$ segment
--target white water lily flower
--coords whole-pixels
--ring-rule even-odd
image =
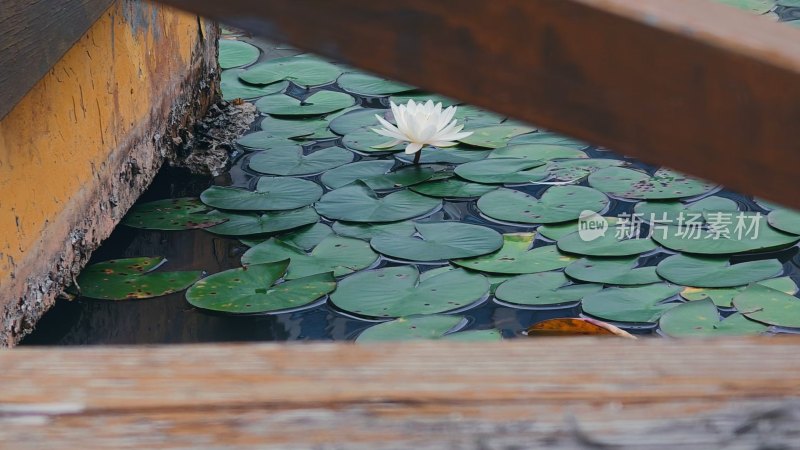
[[[373,131],[379,134],[394,139],[389,142],[374,146],[374,148],[390,148],[404,142],[408,143],[405,149],[406,154],[416,154],[426,145],[438,147],[447,147],[456,145],[457,141],[471,135],[473,132],[461,132],[464,125],[457,125],[457,120],[452,120],[457,109],[454,105],[442,110],[442,103],[435,103],[431,99],[423,104],[411,100],[405,105],[397,105],[391,101],[391,107],[397,126],[393,125],[378,115],[376,116],[383,128],[374,128]]]

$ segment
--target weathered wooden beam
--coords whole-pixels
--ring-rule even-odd
[[[794,448],[800,404],[800,359],[792,357],[800,341],[796,338],[731,339],[716,341],[577,339],[531,339],[480,346],[439,342],[370,346],[346,344],[285,345],[281,344],[215,345],[121,348],[41,349],[22,348],[0,354],[0,446],[18,448],[155,447],[362,448],[507,448],[513,444],[527,448],[662,448],[667,449],[750,448],[772,442],[774,448]]]
[[[46,2],[38,0],[4,0],[0,9],[0,83],[0,120],[4,117],[40,78],[49,71],[64,54],[89,28],[115,0],[62,0],[55,2]]]
[[[368,0],[227,0],[163,0],[169,3],[336,59],[611,148],[651,163],[667,165],[748,193],[800,207],[800,185],[795,180],[800,154],[795,126],[800,120],[800,31],[708,0],[437,0]]]

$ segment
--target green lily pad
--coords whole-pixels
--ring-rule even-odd
[[[358,180],[385,175],[395,165],[394,161],[388,160],[372,160],[368,161],[360,161],[347,164],[327,171],[322,175],[320,179],[324,185],[332,189],[337,189]]]
[[[503,274],[525,274],[551,271],[565,267],[575,260],[575,258],[562,254],[552,245],[531,249],[536,233],[515,233],[503,235],[503,248],[491,254],[475,258],[452,260],[453,264],[469,269],[484,272]]]
[[[370,243],[375,250],[389,257],[412,261],[439,261],[457,258],[466,258],[478,256],[493,252],[501,248],[503,244],[503,238],[499,233],[489,228],[477,225],[455,222],[432,222],[428,223],[416,223],[417,236],[407,236],[387,234],[373,238]]]
[[[496,330],[474,330],[459,332],[452,332],[453,329],[466,322],[462,316],[442,315],[431,315],[429,316],[414,316],[406,318],[400,318],[379,324],[366,329],[357,337],[356,342],[362,344],[366,343],[421,340],[436,340],[440,339],[454,341],[481,342],[502,340],[502,335]]]
[[[736,309],[747,318],[771,325],[793,328],[800,328],[800,299],[780,291],[755,283],[745,289],[733,299],[733,304]]]
[[[548,162],[546,165],[528,171],[528,174],[537,176],[538,178],[552,182],[568,182],[575,183],[583,179],[592,173],[605,168],[620,166],[626,163],[620,160],[597,158],[584,158],[580,159],[568,159]]]
[[[731,265],[727,258],[718,258],[700,257],[677,254],[662,260],[657,267],[658,275],[670,282],[687,286],[712,288],[740,286],[770,278],[780,274],[783,269],[782,264],[776,259],[752,261]]]
[[[261,120],[260,127],[267,135],[271,135],[277,137],[284,137],[297,140],[309,140],[335,138],[336,136],[328,130],[329,121],[325,119],[321,119],[317,117],[298,117],[290,119],[285,119],[269,116]]]
[[[330,226],[322,223],[316,223],[314,224],[305,226],[282,234],[276,237],[281,241],[300,249],[308,251],[319,245],[322,240],[331,235],[333,231]],[[250,247],[257,245],[265,241],[265,238],[253,243]]]
[[[355,99],[346,93],[325,90],[316,92],[302,101],[285,94],[274,94],[265,96],[256,102],[255,105],[260,112],[263,113],[281,116],[310,116],[326,114],[347,108],[355,104]]]
[[[471,105],[462,105],[457,107],[456,111],[453,117],[460,124],[464,124],[466,128],[471,129],[501,124],[505,119],[503,116],[487,111]]]
[[[213,186],[205,190],[201,195],[201,201],[207,205],[218,209],[256,211],[266,211],[295,209],[310,205],[320,198],[323,192],[320,186],[311,181],[287,177],[261,177],[258,181],[255,191],[227,187]]]
[[[218,59],[219,64],[222,69],[227,69],[249,65],[257,61],[260,55],[260,50],[256,47],[248,43],[236,40],[228,39],[218,39],[219,56]]]
[[[442,180],[430,181],[410,187],[410,189],[415,192],[432,197],[439,198],[477,198],[497,188],[495,187],[482,184],[463,181],[456,179],[446,179]]]
[[[800,212],[783,208],[773,209],[767,217],[768,224],[781,231],[796,235],[800,235]]]
[[[415,87],[402,83],[359,72],[350,72],[342,75],[338,78],[337,82],[340,87],[346,91],[365,96],[379,96],[400,93],[415,90]]]
[[[494,294],[498,300],[514,304],[528,306],[561,306],[579,302],[584,296],[601,290],[603,285],[593,284],[571,284],[569,279],[562,272],[543,272],[539,273],[520,275],[510,279],[499,286]]]
[[[413,100],[417,103],[424,103],[430,100],[436,103],[442,103],[443,107],[447,107],[460,104],[459,101],[441,95],[424,92],[408,92],[391,96],[389,100],[397,104],[405,104],[412,100]]]
[[[459,141],[463,143],[479,147],[490,148],[497,148],[507,146],[510,140],[516,136],[536,131],[536,128],[527,126],[507,125],[497,125],[470,130],[473,134]]]
[[[619,322],[640,323],[656,323],[663,313],[679,304],[674,302],[664,302],[680,291],[680,287],[669,285],[662,282],[648,285],[633,287],[610,288],[585,296],[582,301],[582,308],[585,313],[604,320]]]
[[[629,256],[636,255],[654,250],[657,246],[653,240],[648,237],[640,238],[629,238],[625,239],[617,234],[613,227],[617,222],[614,220],[605,219],[610,222],[609,227],[604,234],[592,240],[584,240],[579,232],[574,232],[566,236],[560,238],[557,242],[558,248],[562,251],[586,256],[605,257],[610,257]]]
[[[367,186],[374,190],[386,190],[415,185],[430,179],[434,176],[435,172],[432,168],[416,166],[402,167],[386,174],[372,176],[361,179]]]
[[[242,257],[242,264],[246,266],[290,260],[289,266],[285,276],[286,280],[301,278],[317,274],[332,272],[335,277],[340,277],[371,266],[378,259],[378,255],[372,251],[369,244],[361,240],[336,236],[329,236],[323,239],[309,255],[302,249],[272,238],[249,249]]]
[[[385,235],[391,235],[410,236],[416,232],[415,224],[410,221],[404,221],[400,222],[371,224],[340,222],[336,221],[332,226],[333,230],[340,236],[356,238],[357,239],[370,240],[375,237]]]
[[[281,150],[289,148],[295,148],[298,143],[285,136],[276,136],[268,132],[261,131],[248,134],[243,136],[236,141],[237,144],[243,147],[247,150]]]
[[[569,222],[543,225],[542,225],[537,228],[537,232],[542,236],[553,241],[560,239],[577,231],[579,226],[578,221],[573,221]]]
[[[706,337],[754,335],[763,333],[769,329],[766,325],[750,320],[738,313],[722,319],[717,308],[711,300],[704,300],[680,304],[664,313],[659,321],[660,330],[664,335],[672,337]]]
[[[491,150],[466,150],[458,147],[436,148],[426,147],[421,150],[420,164],[435,164],[439,163],[446,164],[460,164],[484,159],[490,154]],[[394,158],[406,163],[410,163],[414,160],[414,155],[410,155],[403,153],[397,153]]]
[[[392,193],[380,198],[367,186],[361,182],[355,182],[341,188],[326,193],[316,205],[317,212],[322,215],[332,220],[340,220],[352,222],[394,222],[422,216],[440,207],[441,201],[404,190]]]
[[[598,258],[590,257],[577,260],[565,268],[565,274],[574,279],[587,282],[615,285],[642,285],[654,283],[661,281],[656,272],[656,266],[638,267],[638,257]]]
[[[112,260],[94,264],[87,266],[80,274],[77,280],[77,284],[80,293],[83,297],[106,300],[121,300],[153,298],[184,290],[202,277],[203,271],[163,272],[152,272],[166,261],[163,257],[138,257]]]
[[[227,219],[210,217],[205,213],[210,209],[197,198],[175,198],[143,203],[134,205],[120,223],[133,228],[157,230],[181,230],[206,228],[223,223]]]
[[[477,202],[478,209],[484,214],[492,218],[503,221],[537,224],[544,223],[556,223],[576,220],[583,211],[600,212],[608,206],[609,200],[604,194],[591,188],[580,186],[552,186],[545,191],[539,199],[520,191],[505,188],[501,188],[483,195]]]
[[[270,175],[293,176],[314,174],[326,171],[346,164],[353,160],[354,156],[350,151],[340,147],[331,147],[318,150],[306,155],[300,146],[279,148],[258,152],[250,160],[248,164],[251,169],[257,172]]]
[[[675,201],[645,201],[637,203],[634,208],[634,212],[641,220],[653,222],[653,220],[663,224],[676,223],[680,220],[686,221],[706,211],[715,212],[734,212],[738,211],[738,204],[734,201],[727,198],[715,196],[710,196],[687,205],[683,203]]]
[[[473,182],[494,184],[511,183],[526,183],[543,179],[547,175],[539,173],[531,173],[531,169],[542,166],[545,162],[518,158],[494,158],[492,159],[484,159],[472,162],[462,164],[455,168],[455,173],[462,178]]]
[[[487,296],[489,289],[489,283],[482,275],[469,273],[463,270],[450,271],[422,280],[416,268],[412,266],[400,266],[362,272],[350,276],[340,281],[336,290],[329,299],[336,307],[360,316],[381,318],[400,317],[421,314],[435,314],[458,309],[473,304]]]
[[[394,123],[393,117],[390,117],[389,110],[383,109],[359,108],[340,116],[330,121],[330,130],[339,135],[344,135],[360,131],[368,130],[374,128],[380,127],[380,123],[375,116],[377,115],[382,117],[388,121]]]
[[[725,288],[708,288],[684,287],[680,295],[686,300],[691,301],[696,301],[710,299],[716,306],[724,308],[733,308],[732,299],[744,290],[746,286],[741,287]],[[764,286],[781,291],[788,294],[793,295],[798,292],[798,287],[790,277],[779,277],[760,281],[756,283]]]
[[[590,146],[587,143],[569,138],[559,134],[547,132],[538,132],[536,133],[532,133],[520,135],[513,138],[509,141],[509,145],[534,144],[554,145],[563,146],[569,146],[578,149],[582,149]]]
[[[654,200],[675,199],[700,195],[705,193],[715,188],[715,184],[692,178],[680,173],[666,169],[660,169],[652,176],[642,171],[620,167],[609,167],[595,172],[589,176],[589,184],[594,188],[613,196],[634,199]]]
[[[589,158],[586,153],[572,146],[564,146],[548,144],[518,144],[514,145],[510,145],[492,150],[488,158],[520,158],[543,161],[547,161],[555,159],[576,158]]]
[[[207,215],[212,219],[226,219],[226,222],[207,228],[207,231],[217,234],[231,236],[242,236],[271,233],[289,230],[316,223],[320,218],[312,207],[305,207],[293,210],[270,212],[262,214],[252,213],[227,213],[220,211],[213,211]]]
[[[249,100],[284,91],[288,86],[287,82],[277,83],[263,86],[246,84],[240,80],[239,76],[244,70],[240,69],[222,70],[220,84],[223,100],[230,101],[238,98]]]
[[[360,129],[345,135],[342,140],[342,143],[346,148],[360,152],[367,153],[384,153],[401,151],[405,149],[405,144],[399,144],[389,148],[373,148],[388,142],[392,139],[380,135],[369,129]]]
[[[289,81],[302,86],[315,86],[330,83],[336,80],[342,72],[341,68],[324,60],[308,56],[292,56],[290,57],[278,58],[253,66],[240,76],[244,81],[253,84],[271,84],[282,80]]]
[[[237,314],[245,314],[288,311],[312,304],[336,288],[336,283],[331,273],[326,273],[275,284],[285,273],[290,261],[282,261],[273,263],[262,264],[228,270],[212,275],[195,283],[186,293],[186,300],[194,306],[202,309]]]

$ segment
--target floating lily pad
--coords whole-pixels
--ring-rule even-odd
[[[494,158],[492,159],[484,159],[463,164],[456,167],[455,172],[460,177],[470,181],[481,183],[499,184],[506,183],[525,183],[542,179],[547,175],[540,173],[531,173],[531,169],[542,166],[545,162],[518,158]]]
[[[583,211],[600,212],[608,206],[609,200],[604,194],[591,188],[580,186],[552,186],[545,191],[539,199],[520,191],[504,188],[500,188],[484,195],[478,200],[477,205],[480,211],[488,216],[498,220],[520,223],[556,223],[576,220]]]
[[[297,228],[315,223],[320,219],[312,207],[305,207],[293,210],[270,212],[264,214],[250,213],[227,213],[220,211],[214,211],[208,214],[209,218],[213,220],[228,220],[225,222],[206,229],[212,233],[231,236],[243,236],[278,232]]]
[[[260,55],[260,50],[256,47],[248,43],[236,40],[228,39],[218,39],[219,51],[218,61],[221,69],[227,69],[249,65],[257,61]]]
[[[138,257],[112,260],[94,264],[88,266],[82,271],[77,280],[77,285],[80,293],[83,297],[106,300],[121,300],[154,298],[183,290],[202,277],[203,271],[161,272],[152,272],[166,261],[163,257]]]
[[[565,273],[572,278],[581,281],[614,285],[641,285],[655,283],[661,281],[656,272],[656,266],[637,268],[638,262],[638,257],[622,257],[618,258],[583,258],[572,263],[565,268]]]
[[[453,264],[469,269],[484,272],[504,274],[525,274],[551,271],[565,267],[575,260],[575,258],[562,254],[552,245],[531,249],[536,233],[515,233],[503,235],[503,248],[491,254],[475,258],[453,260]]]
[[[395,165],[394,161],[388,160],[372,160],[368,161],[360,161],[347,164],[327,171],[321,176],[320,180],[328,187],[334,189],[340,188],[357,180],[384,175]]]
[[[510,303],[527,306],[558,306],[576,303],[585,296],[598,291],[602,289],[602,285],[594,284],[571,284],[570,280],[561,272],[543,272],[530,274],[520,275],[510,279],[499,286],[495,293],[495,297],[499,300]]]
[[[669,285],[662,282],[643,286],[605,289],[596,293],[590,294],[583,298],[582,307],[584,312],[601,319],[619,322],[640,323],[656,323],[663,313],[679,304],[674,302],[664,302],[680,291],[680,287]]]
[[[509,141],[508,145],[533,144],[556,145],[563,146],[569,146],[578,149],[582,149],[590,146],[587,143],[569,138],[559,134],[547,132],[538,132],[536,133],[532,133],[520,135],[513,138]]]
[[[282,261],[273,263],[262,264],[228,270],[212,275],[195,283],[186,293],[186,300],[194,306],[202,309],[237,314],[245,314],[286,311],[309,305],[336,289],[336,283],[331,273],[319,274],[278,284],[274,284],[283,277],[290,261]]]
[[[574,158],[588,158],[587,154],[581,150],[577,149],[573,146],[563,146],[548,144],[517,144],[495,149],[490,153],[489,158],[520,158],[543,161],[547,161],[555,159]]]
[[[704,300],[680,304],[665,312],[659,320],[660,329],[663,334],[672,337],[702,337],[735,336],[761,334],[769,328],[765,325],[748,319],[741,314],[734,314],[725,319],[721,318],[718,309],[711,300]]]
[[[134,205],[120,223],[133,228],[160,230],[181,230],[206,228],[223,223],[228,219],[217,217],[210,217],[205,213],[210,209],[197,198],[176,198],[143,203]]]
[[[302,101],[285,94],[274,94],[266,96],[257,101],[255,105],[261,113],[283,116],[307,116],[320,115],[329,113],[347,108],[355,104],[355,99],[346,93],[324,90],[316,92]]]
[[[617,221],[615,220],[606,219],[610,222],[609,227],[603,235],[591,240],[587,240],[578,232],[574,232],[558,239],[557,244],[561,251],[587,256],[604,257],[615,257],[636,255],[654,250],[657,246],[653,240],[648,237],[641,238],[635,237],[629,238],[625,238],[617,233],[614,227]]]
[[[454,179],[446,179],[442,180],[430,181],[410,187],[410,189],[415,192],[432,197],[441,198],[477,198],[497,188],[495,187],[477,183],[473,183]]]
[[[330,147],[318,150],[306,155],[300,146],[279,148],[258,152],[250,160],[248,164],[251,169],[262,174],[289,176],[308,175],[323,172],[343,165],[353,160],[354,156],[350,151],[340,147]]]
[[[685,299],[691,301],[695,301],[709,299],[716,305],[723,308],[731,308],[733,298],[744,290],[745,286],[740,287],[726,288],[708,288],[684,287],[680,295]],[[780,277],[759,281],[758,284],[792,295],[798,293],[798,287],[790,277]]]
[[[463,105],[458,106],[453,118],[460,124],[464,124],[468,129],[480,128],[493,125],[498,125],[506,119],[503,116],[487,111],[471,105]]]
[[[497,148],[507,146],[510,139],[516,136],[536,131],[536,128],[527,126],[503,125],[497,125],[470,130],[473,134],[459,141],[463,143],[479,147],[490,148]]]
[[[781,231],[796,235],[800,235],[800,212],[783,208],[771,210],[767,218],[769,225]]]
[[[733,304],[739,312],[748,318],[760,322],[781,327],[800,328],[800,299],[780,291],[755,283],[745,289],[733,299]]]
[[[370,176],[361,179],[367,186],[374,190],[383,190],[394,189],[402,187],[411,186],[425,181],[432,178],[436,172],[432,169],[427,167],[413,166],[408,167],[402,167],[386,174]]]
[[[276,136],[268,132],[261,131],[248,134],[241,137],[235,142],[248,150],[280,150],[290,148],[294,148],[298,143],[285,136]]]
[[[551,183],[556,182],[565,182],[576,183],[596,171],[609,167],[621,166],[626,163],[622,161],[612,159],[592,158],[584,158],[580,159],[568,159],[549,162],[545,165],[529,171],[529,175],[535,175],[541,179],[546,180]]]
[[[283,92],[288,86],[287,82],[277,83],[263,86],[246,84],[240,80],[239,75],[244,71],[241,69],[222,70],[220,84],[223,100],[231,101],[238,98],[249,100],[276,93]]]
[[[337,82],[340,87],[346,91],[365,96],[376,96],[393,94],[415,90],[415,87],[402,83],[359,72],[350,72],[342,75],[338,78]]]
[[[356,238],[357,239],[370,240],[375,237],[385,235],[391,235],[410,236],[416,232],[415,223],[408,221],[396,222],[392,223],[374,224],[340,222],[336,221],[332,226],[333,230],[340,236]]]
[[[359,108],[344,114],[330,121],[330,130],[339,135],[344,135],[358,131],[368,130],[372,128],[380,127],[380,123],[375,116],[377,115],[382,117],[391,123],[395,122],[388,110],[381,109]]]
[[[284,80],[303,86],[315,86],[329,83],[335,81],[343,71],[338,66],[317,58],[308,56],[292,56],[272,60],[258,64],[248,69],[241,77],[244,81],[253,84],[270,84]]]
[[[436,148],[426,147],[421,150],[420,164],[434,164],[438,163],[449,164],[460,164],[480,160],[485,158],[490,154],[491,150],[465,150],[458,147]],[[403,153],[397,153],[394,158],[406,163],[410,163],[414,160],[414,155],[410,155]]]
[[[715,196],[710,196],[687,205],[683,203],[675,201],[645,201],[637,203],[634,208],[634,212],[636,216],[645,221],[655,221],[660,224],[668,224],[672,223],[677,224],[680,219],[684,223],[692,217],[696,217],[698,214],[702,215],[704,211],[717,212],[734,212],[738,211],[738,204],[734,201],[727,198]]]
[[[346,147],[353,150],[366,153],[383,153],[401,151],[405,149],[405,145],[401,144],[388,148],[373,148],[387,142],[391,139],[380,135],[369,129],[360,129],[345,135],[342,140],[342,144]]]
[[[367,186],[361,182],[356,182],[326,193],[316,205],[318,213],[332,220],[340,220],[352,222],[394,222],[422,216],[442,206],[440,201],[405,190],[392,193],[380,198]]]
[[[340,309],[362,316],[383,318],[407,316],[421,314],[434,314],[454,310],[473,304],[487,296],[489,289],[489,282],[482,275],[469,273],[463,270],[453,270],[420,281],[419,273],[414,266],[401,266],[357,273],[340,281],[335,293],[331,295],[331,302]]]
[[[455,222],[416,223],[417,236],[407,236],[386,234],[373,238],[370,243],[375,250],[389,257],[412,261],[437,261],[478,256],[493,252],[501,248],[503,244],[503,238],[499,233],[489,228],[477,225]]]
[[[297,140],[308,140],[333,138],[337,136],[328,130],[329,120],[313,117],[299,117],[291,119],[285,119],[269,116],[261,120],[260,127],[265,133],[276,137],[284,137]]]
[[[357,343],[365,343],[399,341],[420,340],[436,340],[440,339],[452,341],[481,342],[502,340],[502,336],[498,330],[474,330],[459,332],[452,332],[453,329],[466,322],[462,316],[440,315],[432,315],[430,316],[414,316],[406,318],[400,318],[373,326],[363,331],[356,340]]]
[[[361,240],[336,236],[328,236],[319,243],[309,255],[304,250],[273,238],[251,248],[242,257],[242,263],[246,266],[290,260],[285,279],[295,279],[323,273],[332,272],[337,277],[343,276],[370,266],[378,259],[378,255],[372,251],[369,244]]]
[[[715,184],[692,178],[680,173],[666,169],[660,169],[652,176],[642,171],[619,167],[609,167],[595,172],[589,176],[589,184],[596,189],[611,195],[624,198],[653,200],[664,199],[675,199],[700,195],[705,193],[715,188]]]
[[[328,225],[321,223],[314,224],[305,226],[282,234],[277,237],[280,241],[306,251],[310,250],[317,246],[321,241],[333,233],[332,229]],[[253,243],[252,247],[266,240],[263,239]]]
[[[311,181],[287,177],[261,177],[258,182],[255,191],[227,187],[213,186],[205,190],[201,195],[201,199],[205,204],[215,208],[231,210],[266,211],[295,209],[310,205],[320,198],[323,192],[320,186]]]
[[[663,278],[673,283],[686,286],[711,288],[740,286],[770,278],[780,274],[783,269],[782,264],[777,259],[750,261],[731,265],[727,258],[719,258],[699,257],[677,254],[662,260],[657,267],[657,273]]]
[[[537,228],[537,232],[542,236],[548,239],[555,241],[576,232],[579,228],[578,221],[543,225]]]
[[[441,95],[424,92],[415,92],[408,92],[391,96],[390,101],[396,104],[405,104],[412,100],[418,103],[424,103],[430,100],[436,103],[442,103],[443,107],[447,107],[460,104],[459,101]]]

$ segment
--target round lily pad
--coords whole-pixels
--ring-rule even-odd
[[[576,140],[567,137],[559,134],[547,132],[538,132],[536,133],[530,133],[517,136],[511,139],[508,144],[510,145],[533,144],[541,144],[550,145],[569,146],[578,149],[588,148],[589,144]]]
[[[710,299],[716,306],[724,308],[731,308],[733,298],[744,290],[746,286],[741,287],[725,288],[708,288],[684,287],[680,295],[685,299],[691,301],[696,301]],[[758,284],[792,295],[798,293],[798,287],[790,277],[778,277],[775,278],[759,281]]]
[[[359,129],[344,136],[342,140],[342,144],[349,149],[364,153],[384,153],[401,151],[405,149],[405,144],[399,144],[389,148],[374,148],[391,140],[391,139],[380,135],[369,129]]]
[[[302,101],[286,94],[274,94],[266,96],[257,101],[255,105],[261,113],[271,114],[281,116],[309,116],[325,114],[347,108],[355,104],[355,99],[346,93],[322,90],[314,93]]]
[[[497,148],[507,146],[510,139],[516,136],[536,131],[536,128],[527,126],[503,125],[497,125],[469,130],[473,133],[469,136],[460,140],[462,143],[479,147],[490,148]]]
[[[446,164],[460,164],[480,160],[485,158],[490,154],[490,150],[466,150],[458,147],[436,148],[427,147],[420,150],[421,154],[420,161],[421,164],[435,164],[439,163]],[[414,155],[410,155],[403,153],[397,153],[394,158],[406,163],[410,163],[414,160]]]
[[[655,283],[661,281],[656,272],[656,267],[638,267],[638,257],[619,257],[617,258],[583,258],[572,263],[565,268],[565,272],[569,277],[581,281],[614,285],[639,285]]]
[[[768,224],[781,231],[796,235],[800,235],[800,212],[783,208],[779,208],[771,211],[767,217]]]
[[[541,272],[516,276],[501,284],[495,292],[495,297],[501,301],[514,304],[528,306],[542,306],[546,307],[567,305],[579,302],[584,296],[601,290],[603,285],[593,284],[572,284],[568,278],[561,272]]]
[[[133,228],[160,230],[182,230],[207,228],[224,222],[228,219],[217,217],[210,217],[205,213],[210,209],[197,198],[176,198],[143,203],[134,205],[120,223]]]
[[[414,185],[430,179],[436,174],[432,168],[416,166],[402,167],[386,174],[370,176],[361,179],[367,186],[374,190],[387,190]]]
[[[735,336],[761,334],[769,329],[766,325],[748,319],[740,313],[734,314],[725,319],[721,318],[717,308],[711,300],[703,300],[699,301],[684,303],[670,309],[663,314],[659,321],[660,330],[665,335],[672,337],[702,337]]]
[[[358,180],[384,175],[395,165],[394,161],[388,160],[372,160],[368,161],[360,161],[351,163],[326,171],[320,178],[323,184],[330,188],[335,189],[339,188]]]
[[[555,241],[576,232],[579,228],[579,223],[576,221],[569,222],[543,225],[537,228],[538,233],[545,238]]]
[[[739,312],[748,318],[760,322],[781,327],[800,328],[800,299],[780,291],[755,283],[745,289],[733,299],[733,304]]]
[[[692,217],[703,214],[704,211],[717,212],[734,212],[738,211],[738,204],[734,201],[727,198],[715,196],[709,196],[687,205],[677,201],[645,201],[637,203],[634,208],[634,214],[640,219],[645,221],[669,224],[679,222],[684,223]]]
[[[277,237],[280,241],[306,251],[310,250],[317,246],[321,241],[333,233],[331,227],[322,223],[316,223],[311,225],[307,225],[282,234]],[[253,243],[250,247],[257,245],[265,241],[264,239]]]
[[[318,150],[306,155],[300,146],[279,148],[258,152],[250,160],[248,164],[251,169],[260,173],[274,175],[291,176],[308,175],[323,172],[341,166],[353,160],[354,156],[351,152],[340,147],[330,147]]]
[[[289,260],[290,262],[285,279],[295,279],[322,273],[333,272],[334,276],[339,277],[369,267],[378,259],[378,255],[372,251],[369,244],[361,240],[332,235],[325,238],[308,254],[302,249],[272,238],[249,249],[242,257],[242,262],[245,266]]]
[[[434,314],[454,310],[473,304],[486,297],[489,291],[489,283],[482,275],[469,273],[463,270],[452,270],[420,281],[417,269],[411,265],[361,272],[350,276],[340,281],[336,291],[330,297],[331,301],[336,307],[360,316],[379,318],[400,317],[421,314]]]
[[[595,172],[589,176],[589,184],[594,188],[611,195],[624,198],[653,200],[666,199],[675,199],[700,195],[705,193],[715,188],[715,184],[692,178],[680,173],[666,169],[660,169],[652,176],[642,171],[620,167],[609,167]]]
[[[440,201],[405,190],[392,193],[380,198],[367,186],[361,182],[355,182],[341,188],[326,193],[315,206],[318,213],[332,220],[340,220],[352,222],[394,222],[422,216],[442,206]]]
[[[270,84],[284,80],[303,86],[315,86],[329,83],[335,81],[343,71],[337,66],[318,58],[307,56],[293,56],[275,59],[253,66],[240,76],[244,81],[253,84]]]
[[[604,234],[592,240],[588,240],[581,236],[581,232],[575,232],[560,238],[557,242],[558,248],[562,251],[586,256],[605,257],[615,257],[636,255],[654,250],[657,246],[653,240],[648,237],[642,238],[625,238],[617,233],[613,227],[609,227]]]
[[[560,182],[564,183],[568,182],[573,183],[580,181],[595,171],[609,167],[621,166],[625,163],[619,160],[598,158],[581,158],[577,159],[566,159],[555,161],[550,161],[545,165],[529,171],[529,175],[535,175],[549,183]]]
[[[245,314],[288,311],[306,306],[315,302],[336,288],[336,283],[331,273],[324,273],[276,284],[283,276],[289,264],[288,260],[227,270],[210,276],[195,283],[186,293],[186,300],[194,306],[202,309],[237,314]]]
[[[261,177],[258,181],[255,191],[227,187],[213,186],[205,190],[201,195],[201,199],[205,204],[215,208],[231,210],[264,211],[269,210],[288,210],[310,205],[320,198],[323,192],[320,186],[311,181],[287,177]]]
[[[676,284],[695,287],[730,287],[746,285],[750,283],[763,280],[780,274],[783,269],[782,264],[777,259],[750,261],[731,265],[727,258],[720,258],[700,257],[678,254],[662,260],[657,267],[657,273],[663,278]]]
[[[253,213],[227,213],[220,211],[213,211],[207,215],[212,219],[225,219],[225,222],[206,229],[215,234],[234,236],[243,236],[278,232],[288,230],[315,223],[320,219],[318,215],[311,206],[292,210],[278,211],[261,214]]]
[[[539,199],[520,191],[504,188],[500,188],[484,195],[478,200],[477,205],[480,211],[486,215],[495,219],[509,222],[537,224],[542,223],[556,223],[569,221],[577,219],[583,211],[600,212],[608,206],[609,200],[604,194],[591,188],[580,186],[552,186],[545,191]]]
[[[112,260],[94,264],[87,266],[80,274],[77,280],[77,286],[80,293],[83,297],[106,300],[122,300],[154,298],[183,290],[202,277],[203,271],[161,272],[153,272],[167,260],[162,257],[139,257]]]
[[[456,179],[446,179],[442,180],[430,181],[410,187],[410,189],[415,192],[432,197],[439,198],[452,198],[456,199],[463,198],[476,198],[496,189],[494,186],[489,186],[482,184],[468,182]]]
[[[498,250],[503,244],[502,236],[497,232],[489,228],[477,225],[455,222],[416,223],[417,236],[407,236],[386,234],[373,238],[370,243],[375,250],[389,257],[412,261],[439,261],[457,258],[466,258],[483,255]]]
[[[680,291],[680,287],[669,285],[662,282],[643,286],[616,288],[610,288],[585,296],[582,301],[582,308],[585,313],[605,320],[634,323],[656,323],[663,313],[679,304],[674,302],[665,302]]]
[[[459,176],[467,180],[482,183],[498,184],[507,183],[524,183],[541,180],[546,177],[546,174],[538,173],[531,173],[531,169],[542,166],[545,162],[518,158],[493,158],[464,163],[455,168],[455,173]]]
[[[288,86],[288,82],[282,82],[263,86],[246,84],[240,80],[239,75],[244,71],[241,69],[222,70],[220,84],[223,100],[230,101],[238,98],[249,100],[276,93],[283,92]]]
[[[218,41],[219,51],[218,62],[221,69],[227,69],[249,65],[257,61],[260,55],[260,50],[256,47],[248,43],[236,40],[228,39],[220,39]]]
[[[457,109],[453,117],[459,124],[463,124],[469,129],[480,128],[499,124],[505,120],[503,116],[487,111],[471,105],[462,105],[457,107]]]
[[[493,253],[484,256],[473,258],[452,260],[453,264],[469,269],[484,272],[503,274],[523,274],[545,272],[562,268],[573,262],[575,258],[562,254],[552,245],[531,249],[536,233],[514,233],[503,235],[503,245],[501,249]]]
[[[380,123],[375,116],[380,116],[391,123],[395,122],[389,110],[383,109],[359,108],[346,113],[330,121],[330,130],[339,135],[344,135],[358,131],[362,131],[380,127]]]
[[[415,87],[402,83],[359,72],[350,72],[341,75],[337,81],[338,85],[346,91],[365,96],[376,96],[393,94],[415,90]]]
[[[435,103],[442,103],[444,108],[451,106],[461,104],[458,100],[453,99],[441,95],[424,92],[412,91],[394,95],[389,98],[390,101],[396,104],[405,104],[412,100],[413,100],[417,103],[426,103],[429,99]]]
[[[415,223],[408,221],[390,223],[382,223],[370,224],[341,222],[337,221],[332,226],[333,230],[340,236],[356,238],[357,239],[370,240],[375,237],[385,235],[393,235],[410,236],[416,232]]]
[[[581,150],[577,149],[573,146],[564,146],[548,144],[517,144],[495,149],[490,153],[489,158],[520,158],[543,161],[547,161],[555,159],[576,158],[588,158],[587,154]]]
[[[262,131],[248,134],[243,136],[235,142],[246,149],[244,150],[279,150],[289,148],[294,148],[298,143],[285,136],[276,136],[268,132]]]
[[[317,117],[298,117],[287,119],[268,116],[261,121],[260,128],[268,135],[299,140],[307,140],[332,138],[336,136],[328,130],[329,121],[325,119],[321,119]]]

